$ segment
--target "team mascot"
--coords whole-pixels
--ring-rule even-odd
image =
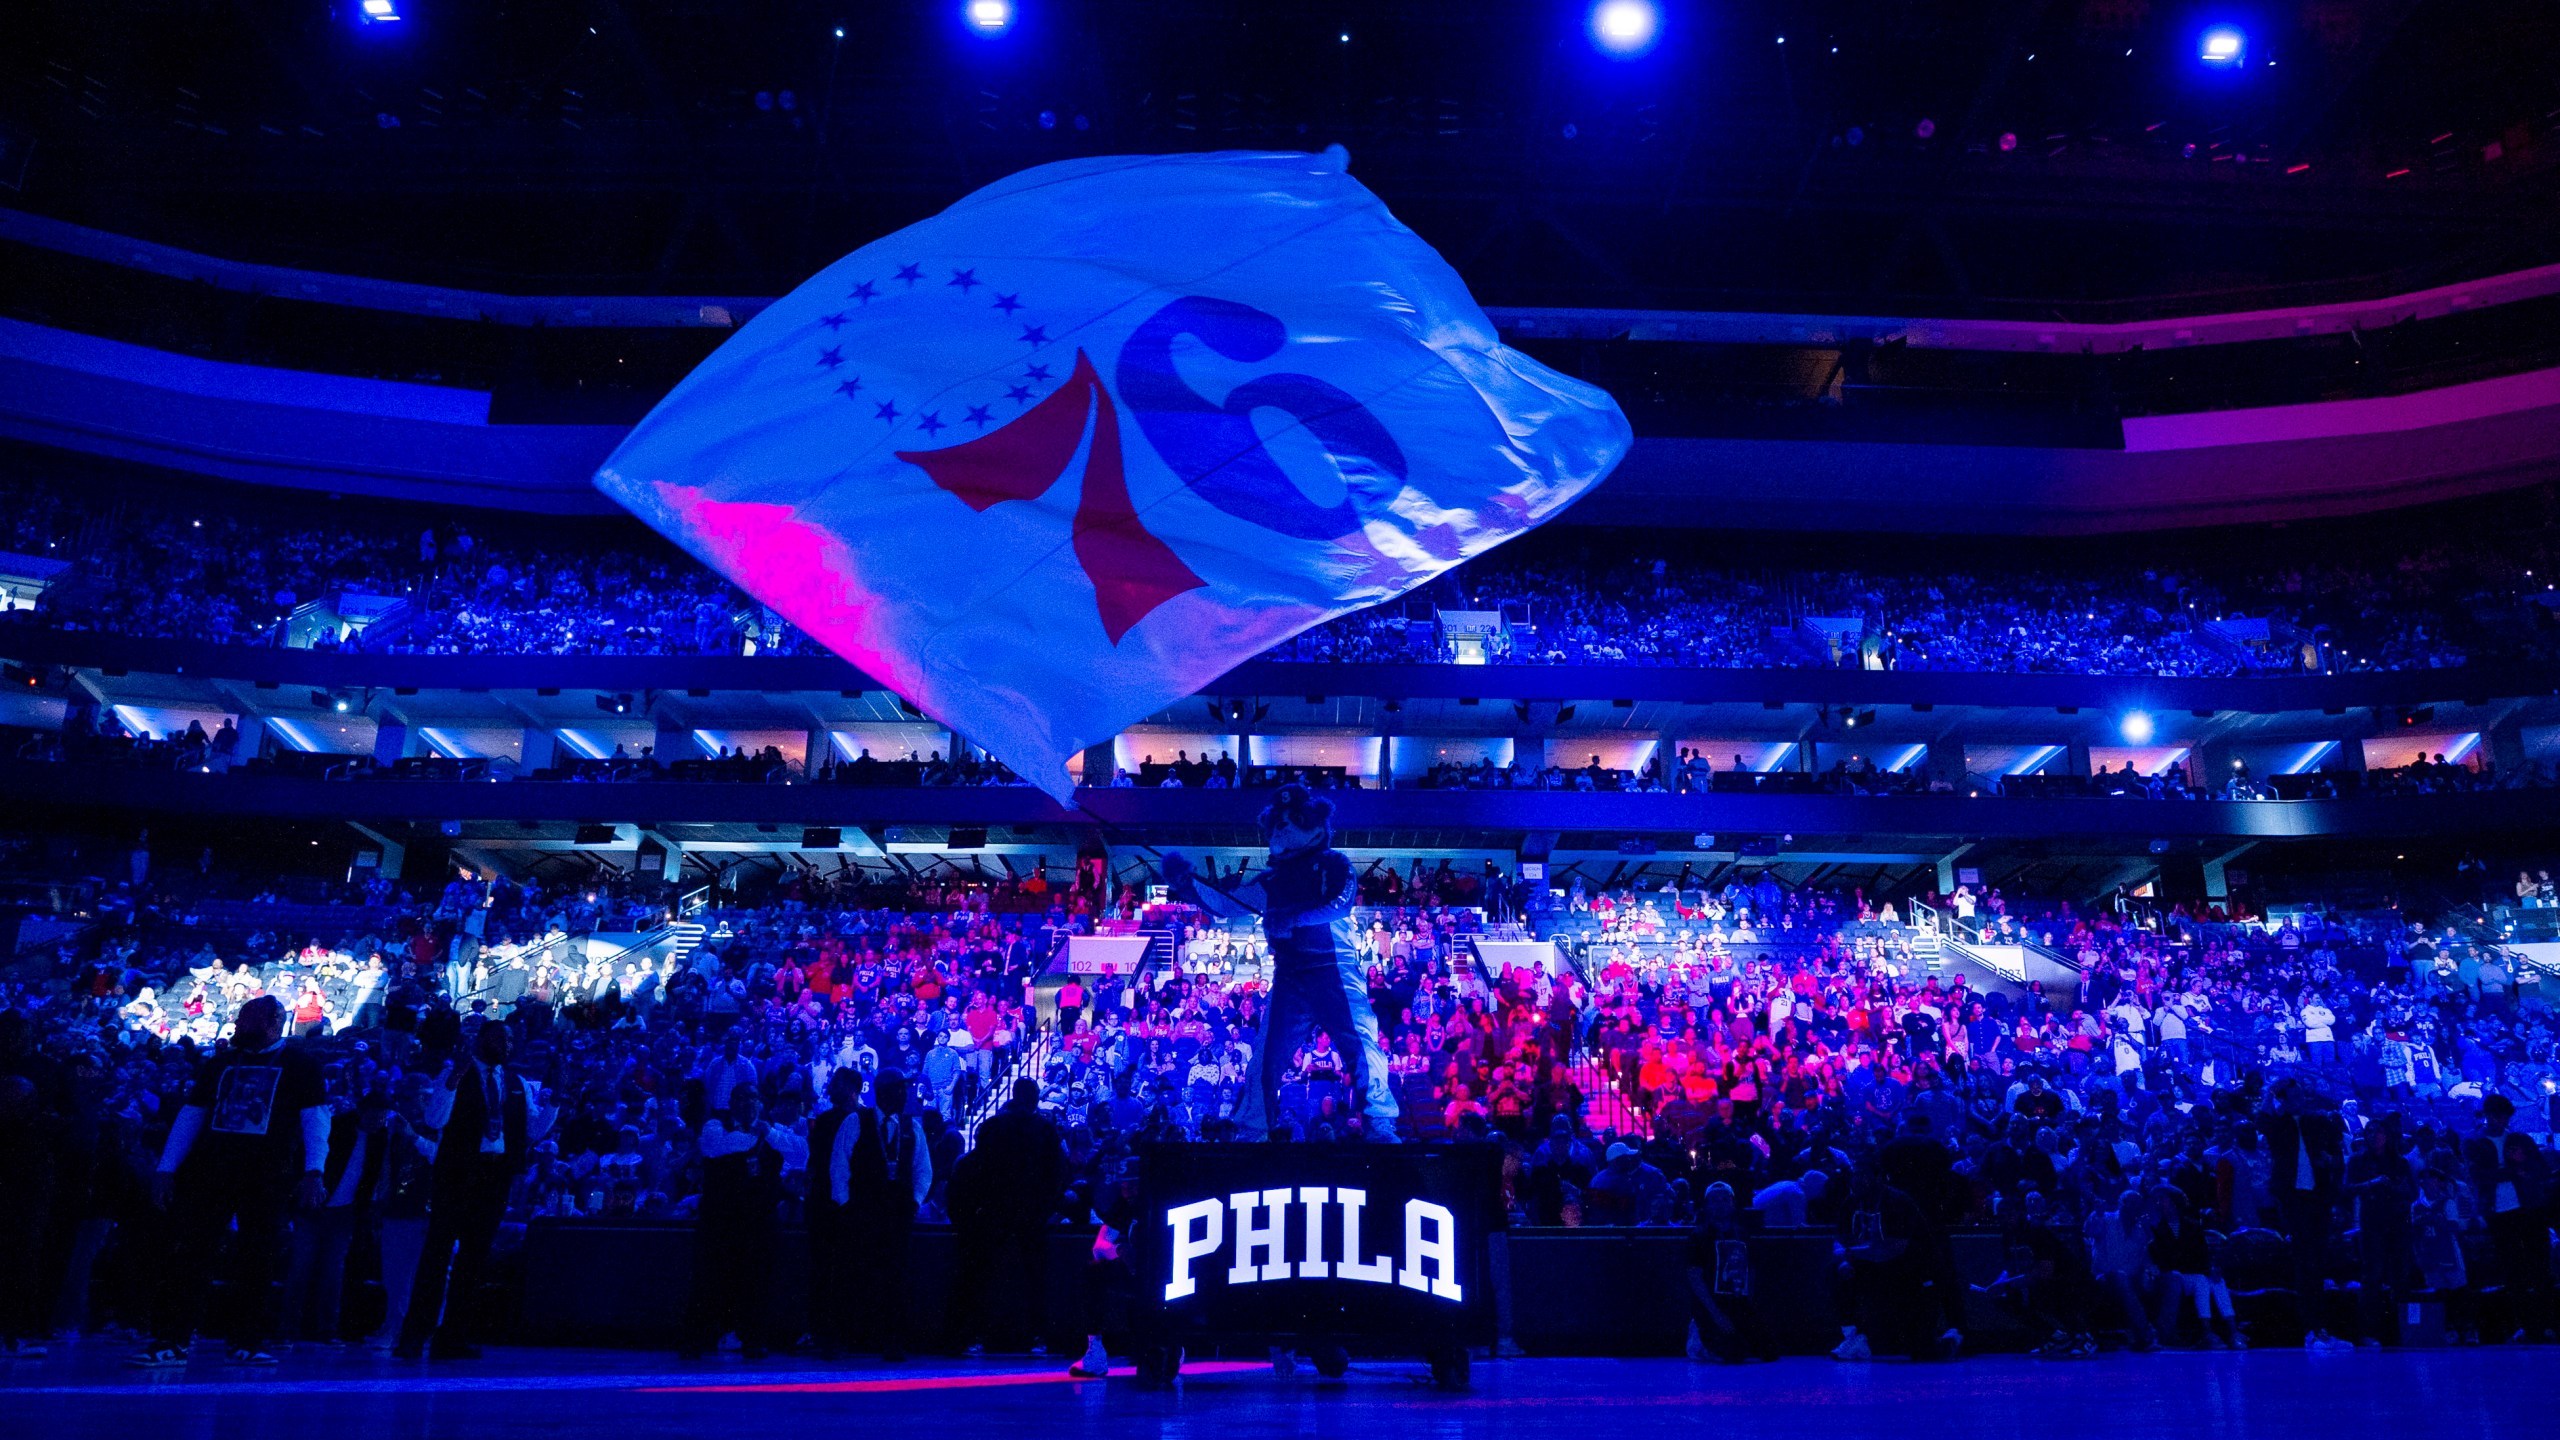
[[[1390,1085],[1388,1061],[1352,933],[1356,880],[1349,860],[1332,848],[1332,805],[1298,784],[1283,787],[1258,820],[1269,851],[1268,868],[1256,880],[1271,957],[1271,979],[1262,1026],[1251,1055],[1235,1120],[1246,1138],[1262,1138],[1274,1128],[1281,1076],[1314,1029],[1326,1031],[1349,1066],[1351,1084],[1364,1115],[1369,1140],[1396,1142],[1399,1108]]]

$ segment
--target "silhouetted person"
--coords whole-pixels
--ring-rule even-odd
[[[431,1171],[429,1222],[395,1356],[414,1360],[432,1344],[434,1359],[476,1358],[473,1305],[512,1185],[552,1117],[538,1113],[537,1088],[508,1063],[512,1037],[504,1025],[493,1020],[482,1023],[468,1055],[448,1064],[425,1098],[422,1122],[438,1132]]]
[[[847,1164],[847,1188],[851,1218],[848,1241],[873,1313],[881,1358],[893,1362],[905,1359],[907,1260],[915,1214],[932,1185],[932,1162],[922,1124],[907,1112],[908,1080],[903,1071],[885,1068],[874,1081],[875,1105],[856,1112],[860,1127]]]
[[[2463,1142],[2463,1157],[2470,1171],[2476,1199],[2490,1234],[2515,1331],[2510,1338],[2518,1344],[2546,1337],[2551,1283],[2549,1230],[2552,1182],[2550,1162],[2531,1138],[2511,1129],[2515,1106],[2507,1096],[2493,1093],[2483,1102],[2483,1129]]]
[[[342,1339],[340,1322],[346,1260],[356,1238],[368,1231],[397,1135],[395,1117],[387,1093],[377,1090],[365,1094],[354,1109],[334,1115],[319,1204],[304,1214],[294,1227],[286,1287],[288,1332],[298,1340],[327,1342]]]
[[[761,1096],[751,1084],[732,1088],[725,1115],[706,1120],[698,1142],[702,1160],[702,1189],[698,1201],[692,1313],[683,1355],[695,1359],[715,1347],[723,1333],[737,1333],[745,1359],[761,1359],[767,1352],[768,1305],[781,1194],[782,1154],[771,1126],[762,1120]]]
[[[0,1355],[20,1355],[45,1344],[49,1318],[43,1313],[39,1263],[55,1193],[56,1121],[40,1100],[37,1084],[23,1075],[0,1071]]]
[[[149,1345],[131,1357],[136,1366],[184,1365],[211,1262],[231,1232],[232,1255],[229,1357],[234,1364],[272,1365],[273,1284],[283,1243],[288,1206],[319,1201],[332,1115],[318,1062],[284,1039],[285,1008],[272,996],[259,996],[242,1005],[230,1044],[203,1062],[170,1131],[151,1184],[155,1202],[174,1206],[175,1246]]]
[[[804,1214],[810,1252],[810,1329],[826,1358],[839,1357],[848,1345],[855,1275],[850,1228],[850,1164],[852,1147],[862,1131],[858,1120],[862,1075],[847,1065],[832,1071],[827,1086],[828,1107],[812,1120],[808,1136],[808,1172]]]
[[[2295,1080],[2278,1081],[2274,1096],[2278,1109],[2260,1122],[2271,1161],[2269,1186],[2283,1215],[2293,1260],[2295,1296],[2307,1342],[2317,1349],[2340,1344],[2325,1324],[2325,1282],[2328,1245],[2345,1168],[2343,1130],[2337,1118],[2316,1108],[2311,1093]]]
[[[979,1126],[973,1149],[962,1159],[947,1189],[953,1221],[960,1231],[961,1272],[956,1294],[967,1341],[975,1352],[989,1340],[1000,1297],[1017,1297],[1039,1349],[1048,1323],[1046,1237],[1065,1178],[1063,1142],[1056,1125],[1039,1110],[1039,1084],[1026,1076],[1015,1081],[1009,1103]]]
[[[1685,1269],[1690,1313],[1701,1347],[1727,1363],[1778,1359],[1777,1343],[1756,1309],[1748,1240],[1731,1186],[1719,1180],[1706,1186],[1701,1198],[1698,1218],[1688,1242]]]

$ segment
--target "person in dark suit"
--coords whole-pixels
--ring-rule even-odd
[[[851,1149],[862,1131],[859,1122],[847,1124],[858,1115],[862,1076],[850,1066],[833,1070],[827,1085],[828,1107],[812,1120],[808,1136],[809,1169],[804,1213],[811,1256],[810,1291],[810,1330],[825,1358],[839,1358],[850,1340],[850,1301],[854,1293],[850,1204]]]
[[[2530,1137],[2511,1129],[2516,1107],[2507,1096],[2492,1092],[2482,1103],[2483,1128],[2463,1141],[2462,1154],[2495,1251],[2513,1330],[2511,1344],[2551,1339],[2548,1310],[2551,1287],[2550,1243],[2552,1178],[2550,1161]]]
[[[2295,1293],[2308,1348],[2321,1349],[2350,1348],[2327,1329],[2324,1304],[2327,1250],[2345,1171],[2343,1128],[2336,1117],[2319,1108],[2316,1097],[2297,1080],[2287,1078],[2273,1086],[2274,1109],[2260,1123],[2272,1161],[2270,1187],[2283,1215],[2293,1260]]]
[[[356,1239],[370,1230],[375,1199],[381,1190],[399,1125],[387,1092],[373,1089],[360,1097],[355,1107],[335,1114],[321,1180],[322,1198],[319,1205],[296,1218],[285,1290],[287,1328],[294,1338],[308,1342],[337,1343],[344,1340],[340,1324],[346,1262]]]
[[[907,1257],[916,1212],[933,1184],[929,1145],[919,1120],[907,1113],[909,1084],[905,1072],[885,1068],[873,1082],[875,1105],[857,1111],[859,1131],[847,1160],[847,1189],[850,1220],[847,1243],[871,1299],[880,1353],[885,1361],[898,1362],[905,1358]]]
[[[726,1333],[737,1333],[745,1360],[758,1360],[767,1353],[768,1304],[782,1187],[783,1154],[774,1128],[762,1119],[761,1096],[753,1085],[732,1087],[726,1114],[705,1122],[698,1143],[703,1162],[702,1188],[697,1207],[697,1239],[689,1332],[681,1353],[688,1359],[700,1358]]]
[[[1063,1141],[1055,1124],[1039,1108],[1039,1083],[1027,1076],[1016,1080],[1008,1105],[979,1125],[973,1149],[960,1161],[949,1187],[950,1211],[961,1242],[956,1308],[970,1354],[980,1354],[991,1339],[999,1295],[1016,1295],[1031,1329],[1033,1353],[1043,1353],[1047,1315],[1046,1234],[1065,1180]]]
[[[473,1311],[481,1278],[513,1184],[556,1114],[540,1106],[537,1087],[508,1063],[512,1037],[502,1022],[484,1021],[465,1056],[448,1063],[426,1097],[422,1119],[437,1132],[431,1169],[429,1223],[395,1357],[410,1360],[430,1351],[437,1360],[477,1358]]]
[[[0,1068],[0,1356],[39,1358],[45,1354],[50,1318],[41,1305],[40,1261],[55,1188],[60,1127],[54,1115],[48,1112],[36,1082],[24,1075]]]

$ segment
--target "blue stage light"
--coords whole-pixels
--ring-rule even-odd
[[[2199,61],[2205,65],[2216,68],[2237,68],[2246,61],[2247,39],[2245,33],[2236,27],[2228,25],[2214,25],[2203,31],[2199,41]]]
[[[2140,745],[2150,743],[2155,733],[2153,718],[2144,712],[2134,711],[2123,716],[2120,727],[2124,739],[2131,744]]]
[[[1650,0],[1600,0],[1589,13],[1589,33],[1593,44],[1604,53],[1621,58],[1632,58],[1650,50],[1658,37],[1661,20],[1659,8]]]
[[[403,19],[397,0],[359,0],[357,8],[357,20],[360,25],[373,25],[397,23]]]
[[[998,36],[1008,31],[1015,21],[1015,6],[1012,0],[964,0],[963,11],[964,21],[971,30],[983,36]]]

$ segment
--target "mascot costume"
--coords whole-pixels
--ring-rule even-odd
[[[1283,787],[1258,821],[1269,850],[1268,869],[1256,879],[1272,971],[1263,1023],[1252,1052],[1235,1120],[1245,1138],[1263,1138],[1278,1122],[1280,1078],[1316,1028],[1327,1033],[1350,1068],[1351,1086],[1370,1140],[1395,1142],[1399,1108],[1390,1085],[1388,1061],[1351,929],[1357,881],[1348,859],[1332,848],[1332,805],[1299,785]]]

